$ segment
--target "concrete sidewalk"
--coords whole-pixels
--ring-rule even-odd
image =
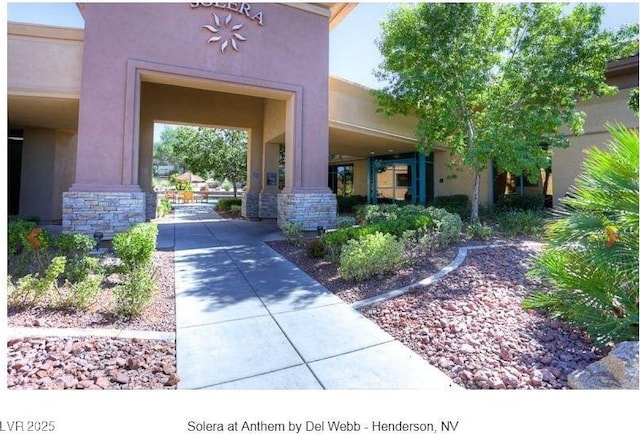
[[[211,204],[177,206],[175,221],[159,224],[158,248],[174,248],[175,254],[177,368],[181,381],[178,386],[183,389],[446,389],[458,388],[451,379],[375,325],[266,245],[264,241],[278,239],[281,234],[274,222],[221,219],[212,209]]]

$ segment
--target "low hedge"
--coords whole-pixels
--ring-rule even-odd
[[[233,205],[234,206],[241,206],[242,204],[242,199],[240,198],[222,198],[220,199],[219,199],[217,204],[215,208],[217,212],[218,211],[222,211],[224,212],[231,211]]]
[[[526,210],[537,211],[542,210],[545,206],[545,196],[541,194],[528,194],[524,195],[516,194],[505,194],[499,196],[499,197],[495,204],[496,210],[501,211],[528,211]]]
[[[354,208],[358,206],[366,203],[366,197],[357,195],[353,195],[351,196],[337,196],[337,203],[338,213],[351,213],[355,211]]]
[[[368,235],[372,235],[378,232],[385,234],[390,234],[399,237],[408,230],[412,230],[432,226],[433,220],[427,215],[421,214],[402,216],[394,219],[390,219],[371,224],[367,224],[360,226],[340,228],[334,231],[325,233],[321,238],[326,245],[333,246],[341,246],[353,239],[360,239]]]
[[[463,194],[455,194],[457,195],[439,196],[435,197],[433,203],[433,207],[444,209],[448,212],[458,214],[462,218],[469,218],[471,211],[471,205],[468,196]]]

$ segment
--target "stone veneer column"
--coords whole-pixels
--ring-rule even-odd
[[[158,196],[156,192],[145,192],[145,221],[149,221],[156,218],[157,212]]]
[[[250,191],[246,191],[242,196],[242,202],[241,215],[246,218],[250,219],[254,219],[259,217],[259,193],[255,193]]]
[[[335,228],[336,224],[337,208],[337,201],[335,195],[329,191],[296,191],[292,192],[283,192],[278,195],[278,218],[277,222],[280,227],[284,222],[289,221],[302,222],[304,230],[316,230],[318,226],[322,226],[326,229]]]
[[[90,235],[97,231],[103,232],[105,239],[112,239],[115,233],[125,231],[132,225],[145,222],[145,192],[98,192],[70,191],[63,193],[63,221],[62,228],[64,232],[76,232],[85,233]]]

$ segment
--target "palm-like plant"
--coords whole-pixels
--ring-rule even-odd
[[[638,132],[617,124],[608,128],[612,138],[605,151],[595,147],[587,151],[582,173],[578,178],[570,196],[564,200],[565,209],[556,219],[547,225],[545,233],[548,243],[543,252],[535,259],[532,273],[550,283],[553,289],[547,292],[537,292],[527,298],[522,305],[526,308],[546,308],[551,316],[562,318],[588,332],[595,343],[601,346],[626,340],[638,340],[638,238],[639,216],[638,183],[639,179]]]

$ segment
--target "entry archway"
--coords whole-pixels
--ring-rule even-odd
[[[318,225],[333,226],[335,219],[335,198],[329,190],[305,192],[304,166],[310,163],[303,160],[300,128],[296,128],[300,115],[297,101],[302,97],[300,90],[294,87],[282,89],[272,84],[270,88],[266,83],[252,84],[229,82],[227,77],[215,79],[154,70],[138,67],[136,75],[139,90],[135,94],[137,114],[135,124],[131,126],[133,133],[132,154],[133,176],[145,193],[147,218],[154,212],[156,204],[152,186],[153,130],[154,122],[199,125],[208,127],[246,129],[249,134],[247,158],[247,185],[243,195],[242,216],[249,218],[277,218],[279,223],[292,219],[303,222],[306,228],[314,228]],[[281,142],[285,144],[285,185],[282,192],[278,191],[279,151]],[[314,193],[325,197],[303,197],[303,200],[316,202],[315,212],[309,212],[309,205],[300,201],[301,189],[303,194]],[[325,177],[325,171],[315,166],[315,170]]]

